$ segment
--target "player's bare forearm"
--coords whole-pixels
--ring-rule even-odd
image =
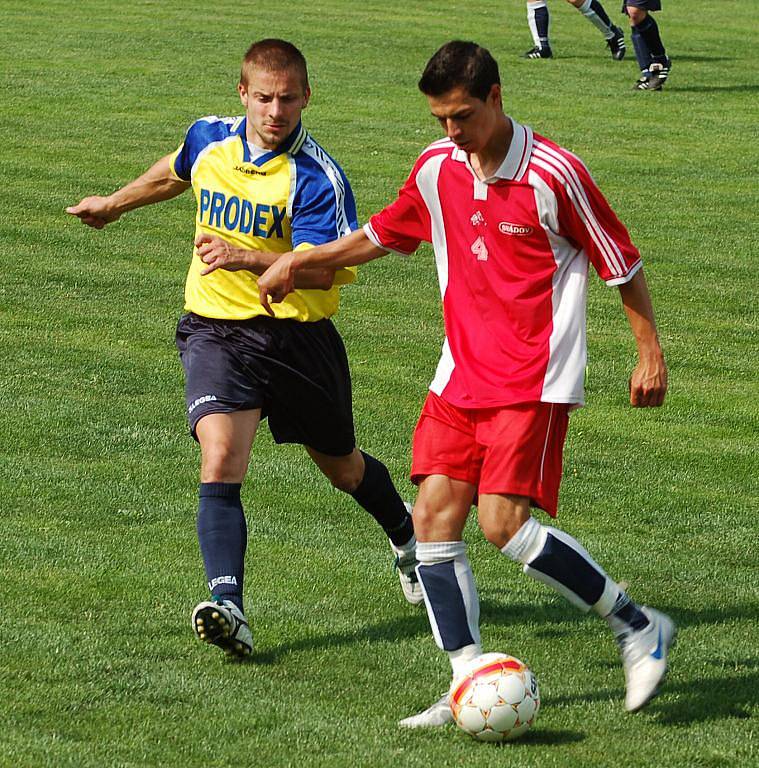
[[[142,175],[118,190],[107,196],[91,196],[83,198],[77,205],[68,207],[66,212],[79,218],[84,224],[100,230],[107,224],[117,220],[125,212],[147,205],[170,199],[189,189],[190,183],[177,179],[171,171],[169,154],[158,161]]]
[[[341,267],[356,266],[386,255],[387,251],[377,246],[371,242],[361,228],[344,237],[331,242],[313,248],[292,253],[292,269],[296,272],[303,269],[321,267]]]
[[[206,275],[218,269],[224,269],[230,271],[246,270],[258,275],[263,274],[282,254],[274,252],[249,249],[235,247],[220,236],[202,233],[195,238],[196,254],[207,265],[200,274]],[[332,287],[336,269],[319,267],[300,271],[296,277],[294,287],[300,289],[317,289],[326,290]]]
[[[387,251],[377,246],[369,240],[363,230],[358,230],[345,237],[307,250],[284,254],[258,279],[260,301],[267,311],[272,314],[269,299],[275,303],[283,301],[286,295],[294,289],[297,274],[302,270],[316,268],[330,268],[355,266],[385,255]]]
[[[663,404],[666,394],[668,383],[667,367],[658,337],[652,303],[643,271],[641,268],[629,282],[619,286],[622,302],[638,348],[638,363],[630,378],[630,402],[634,407],[657,407]]]

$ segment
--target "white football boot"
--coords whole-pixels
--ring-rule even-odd
[[[421,584],[416,573],[417,560],[415,547],[416,541],[414,536],[410,543],[403,547],[397,547],[390,541],[391,548],[395,556],[394,567],[397,573],[405,599],[412,605],[420,605],[424,600]],[[408,513],[412,514],[412,506],[404,501]]]
[[[640,607],[650,623],[643,629],[630,632],[618,639],[626,680],[625,709],[630,712],[636,712],[646,705],[656,694],[666,674],[669,650],[674,644],[677,630],[673,621],[666,615],[648,607]]]
[[[445,725],[454,722],[454,718],[450,705],[449,693],[447,693],[425,710],[415,715],[406,718],[399,721],[399,726],[406,728],[413,728],[436,727]]]
[[[203,601],[196,606],[192,614],[192,624],[194,632],[198,639],[206,643],[215,645],[223,650],[229,656],[243,658],[251,653],[253,645],[252,635],[247,621],[241,610],[232,602],[228,600],[216,601]]]

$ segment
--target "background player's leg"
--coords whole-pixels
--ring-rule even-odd
[[[636,84],[636,88],[643,90],[660,90],[668,78],[671,67],[671,61],[667,56],[665,48],[661,39],[659,28],[653,16],[647,10],[631,5],[627,5],[626,10],[631,22],[633,33],[639,39],[637,44],[641,49],[641,55],[638,60],[642,72],[641,79]],[[648,52],[648,61],[646,65],[648,76],[644,77],[643,72],[644,68],[641,61]]]
[[[624,36],[621,29],[613,25],[600,0],[568,0],[581,14],[601,32],[608,44],[614,59],[619,60],[624,59],[625,49]]]
[[[636,57],[637,62],[640,69],[640,81],[648,80],[649,75],[649,68],[651,61],[651,53],[644,39],[636,27],[631,26],[631,38]]]
[[[534,47],[524,54],[524,58],[552,58],[552,53],[549,41],[549,36],[550,16],[546,0],[527,0],[527,11],[528,23],[533,39]]]
[[[346,456],[331,456],[306,446],[308,453],[333,486],[351,495],[355,501],[375,518],[388,537],[395,555],[401,583],[405,597],[412,604],[422,603],[422,597],[415,572],[416,562],[416,543],[410,509],[397,492],[386,466],[372,456],[356,448]]]

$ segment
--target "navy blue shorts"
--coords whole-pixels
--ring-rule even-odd
[[[661,0],[623,0],[622,5],[622,12],[626,14],[626,6],[632,6],[649,11],[661,11]]]
[[[350,375],[346,353],[341,337],[329,319],[307,322],[260,317],[239,321],[210,319],[191,313],[181,317],[177,327],[176,343],[185,373],[185,392],[188,418],[193,438],[199,420],[207,414],[261,408],[276,443],[300,443],[330,456],[344,456],[351,453],[355,446]]]

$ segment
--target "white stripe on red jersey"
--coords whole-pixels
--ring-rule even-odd
[[[364,231],[380,247],[406,254],[414,252],[422,240],[433,243],[443,305],[446,338],[431,389],[450,403],[462,408],[480,408],[534,401],[581,404],[586,356],[585,315],[588,263],[611,286],[629,281],[640,266],[640,255],[583,164],[576,156],[512,120],[513,139],[499,171],[485,182],[477,178],[466,154],[446,138],[424,149],[396,201],[371,218]]]

